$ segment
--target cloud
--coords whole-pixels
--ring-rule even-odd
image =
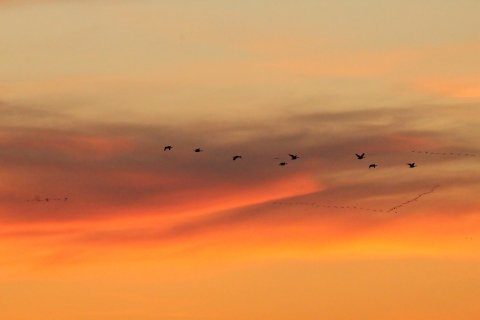
[[[367,233],[396,223],[400,217],[409,217],[415,222],[415,216],[427,211],[436,216],[465,216],[476,212],[478,203],[475,191],[478,187],[478,158],[445,157],[411,151],[428,150],[432,152],[459,151],[480,155],[478,147],[458,139],[464,135],[475,141],[477,133],[466,124],[462,114],[476,109],[474,105],[456,106],[455,112],[461,115],[445,118],[451,107],[430,105],[381,110],[371,109],[343,112],[317,112],[298,114],[286,114],[261,122],[206,121],[193,124],[158,125],[95,123],[74,119],[75,126],[68,128],[50,128],[18,125],[14,130],[6,124],[0,130],[0,153],[2,161],[1,211],[0,218],[9,229],[2,238],[57,239],[79,246],[93,244],[110,246],[167,244],[234,237],[247,237],[249,230],[274,237],[297,228],[308,230],[297,235],[303,238],[315,228],[323,229],[325,236],[334,237]],[[435,185],[441,185],[435,192],[399,209],[399,214],[352,210],[356,207],[386,210],[431,189]],[[70,198],[65,202],[27,202],[36,195],[45,198]],[[37,111],[25,107],[13,115],[28,118]],[[56,119],[58,113],[40,114],[46,119]],[[407,168],[406,162],[416,162],[419,167],[412,170]],[[355,153],[366,152],[365,160],[356,160]],[[301,203],[289,206],[273,205],[273,202]],[[299,154],[300,159],[291,161],[287,153]],[[19,227],[41,225],[40,229],[26,230]],[[243,158],[234,162],[231,157],[239,153]],[[172,151],[163,151],[164,145],[173,145]],[[367,169],[370,163],[379,164],[376,169]],[[279,167],[280,160],[288,162],[287,166]],[[202,153],[192,152],[197,147],[204,149]],[[316,203],[309,207],[302,203]]]
[[[227,186],[233,190],[250,187],[256,184],[301,175],[322,175],[328,179],[327,169],[330,173],[340,175],[351,172],[360,162],[352,162],[351,156],[355,153],[367,152],[366,162],[382,160],[381,167],[404,166],[406,161],[413,161],[411,151],[427,149],[434,150],[467,150],[472,153],[479,152],[474,146],[463,146],[455,141],[461,132],[460,124],[450,121],[446,130],[434,130],[430,124],[438,124],[434,113],[441,113],[446,107],[432,107],[380,110],[370,110],[287,115],[259,123],[203,122],[187,126],[164,126],[121,124],[93,124],[77,121],[74,127],[68,129],[40,128],[0,128],[1,152],[5,168],[14,173],[17,179],[27,178],[34,184],[45,184],[50,190],[57,184],[64,186],[69,184],[91,200],[97,196],[112,203],[114,198],[124,204],[161,194],[172,195],[182,191],[197,191]],[[423,157],[422,161],[429,163],[449,162],[454,160]],[[277,162],[284,160],[290,163],[280,175]],[[300,160],[289,161],[288,153],[300,154]],[[32,115],[27,108],[16,113],[20,117]],[[172,151],[163,152],[163,145],[174,145]],[[231,157],[236,154],[241,154],[243,159],[232,162]],[[192,151],[201,146],[205,151],[199,155]],[[55,119],[56,113],[42,115]],[[42,192],[37,189],[29,197]],[[20,188],[17,192],[25,193]]]

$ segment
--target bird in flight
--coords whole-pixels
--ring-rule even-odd
[[[233,157],[233,160],[235,160],[239,158],[240,159],[242,159],[242,157],[237,155]]]
[[[364,159],[365,155],[365,153],[363,153],[360,155],[356,154],[357,158],[360,159]]]
[[[164,149],[164,151],[169,150],[171,150],[172,146],[165,146]]]
[[[195,152],[202,152],[203,150],[199,148],[198,148],[193,151]]]
[[[296,155],[290,154],[289,155],[291,158],[291,160],[296,160],[294,159],[300,158]]]
[[[376,168],[377,165],[375,164],[370,164],[369,167],[369,169],[373,167],[374,168]]]
[[[288,163],[285,162],[282,162],[278,165],[283,166],[284,166]]]
[[[407,166],[408,164],[410,168],[412,168],[416,167],[415,164],[416,163],[407,163]]]

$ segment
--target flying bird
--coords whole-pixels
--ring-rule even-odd
[[[171,150],[172,146],[165,146],[164,149],[164,151],[169,150]]]
[[[291,158],[291,160],[296,160],[294,159],[300,158],[296,155],[290,154],[289,155]]]
[[[235,160],[239,158],[240,159],[242,159],[242,157],[237,155],[233,157],[233,160]]]
[[[356,154],[357,158],[360,159],[364,159],[365,155],[365,153],[363,153],[360,155]]]
[[[282,162],[278,165],[283,166],[284,166],[288,163],[285,162]]]
[[[195,152],[203,152],[203,150],[199,148],[198,148],[193,151]]]
[[[407,166],[408,164],[410,168],[412,168],[416,167],[415,164],[416,163],[407,163]]]
[[[369,169],[373,167],[374,168],[376,168],[377,165],[375,164],[370,164],[369,167]]]

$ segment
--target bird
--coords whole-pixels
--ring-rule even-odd
[[[356,154],[357,158],[360,159],[364,159],[365,155],[365,153],[363,153],[360,155]]]
[[[377,165],[375,164],[370,164],[369,167],[369,169],[373,167],[374,168],[376,168]]]
[[[236,160],[238,158],[242,159],[242,157],[237,155],[233,157],[233,160]]]
[[[168,150],[166,149],[171,150],[172,146],[165,146],[164,149],[164,151]]]
[[[198,148],[193,151],[195,152],[202,152],[203,150],[199,148]]]
[[[284,166],[288,163],[285,162],[282,162],[278,165],[283,166]]]
[[[290,154],[289,155],[291,158],[291,160],[296,160],[294,159],[300,158],[296,155]]]
[[[407,163],[407,166],[408,164],[410,168],[412,168],[416,167],[415,164],[416,163]]]

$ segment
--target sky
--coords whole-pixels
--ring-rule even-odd
[[[322,1],[160,1],[0,0],[0,313],[5,320],[67,319],[78,320],[269,319],[472,320],[480,318],[480,182],[480,2],[471,0],[379,1],[326,0]]]

